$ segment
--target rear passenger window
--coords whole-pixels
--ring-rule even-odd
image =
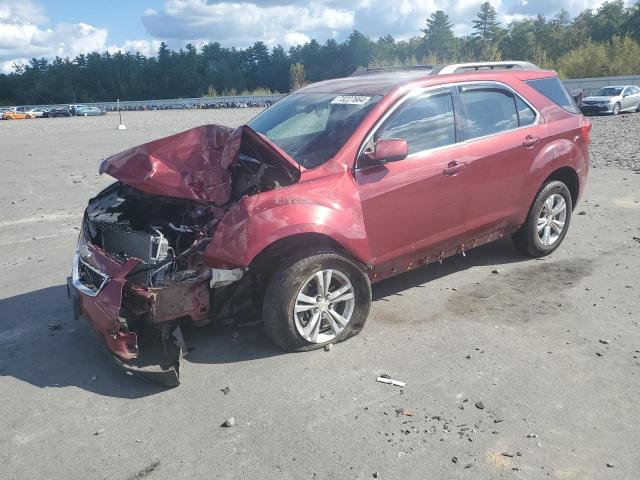
[[[518,114],[519,126],[526,126],[531,125],[534,123],[536,115],[532,108],[527,105],[520,97],[516,95],[515,97],[516,107]]]
[[[460,96],[465,115],[468,140],[489,135],[513,129],[519,127],[518,116],[514,100],[514,95],[510,92],[502,89],[470,87],[460,87]]]
[[[406,140],[408,144],[409,154],[453,144],[456,142],[456,133],[452,97],[449,92],[431,94],[406,101],[389,119],[378,134],[376,139],[398,138]]]
[[[564,86],[558,77],[551,77],[541,79],[526,81],[526,83],[553,102],[564,109],[572,113],[578,113],[580,112],[573,99],[569,94]]]

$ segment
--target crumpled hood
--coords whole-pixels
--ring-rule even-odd
[[[106,173],[126,184],[147,194],[205,201],[220,206],[228,202],[231,195],[231,168],[237,160],[242,141],[258,142],[266,146],[270,152],[280,158],[289,168],[296,163],[274,145],[245,125],[234,129],[219,125],[205,125],[134,147],[107,158],[100,163],[99,174]]]

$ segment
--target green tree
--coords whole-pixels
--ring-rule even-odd
[[[627,21],[627,12],[625,8],[623,0],[616,0],[606,2],[599,7],[592,21],[590,36],[593,41],[599,42],[611,40],[614,36],[619,35],[623,32],[623,28]]]
[[[488,2],[484,2],[481,6],[476,19],[473,20],[473,31],[472,36],[484,40],[495,40],[499,34],[500,28],[497,18],[497,10]]]
[[[436,10],[426,21],[426,27],[423,31],[426,44],[426,49],[428,54],[433,56],[440,61],[447,59],[454,59],[457,55],[457,42],[452,29],[452,25],[447,14],[441,10]]]

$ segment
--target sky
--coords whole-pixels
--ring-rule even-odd
[[[10,72],[14,63],[26,63],[31,57],[72,57],[93,51],[130,51],[151,55],[156,52],[161,41],[176,49],[190,42],[198,46],[214,40],[226,47],[246,48],[257,41],[263,41],[270,47],[280,44],[286,48],[303,43],[313,38],[323,42],[332,37],[342,42],[354,28],[374,39],[389,34],[400,40],[418,35],[428,16],[436,10],[445,10],[454,24],[454,32],[459,35],[468,34],[482,0],[227,0],[222,2],[214,0],[0,0],[0,72]],[[564,7],[573,16],[586,8],[597,8],[604,0],[492,0],[491,4],[496,8],[503,24],[540,13],[550,17]]]

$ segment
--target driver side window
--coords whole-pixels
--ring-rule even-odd
[[[408,150],[409,155],[422,151],[450,145],[456,143],[456,132],[454,114],[453,100],[450,92],[431,93],[408,100],[395,111],[376,134],[376,140],[393,138],[407,140]]]

